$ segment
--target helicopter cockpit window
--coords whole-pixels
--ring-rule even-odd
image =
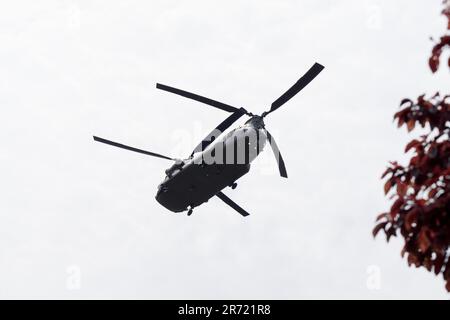
[[[184,162],[180,160],[177,160],[170,168],[165,171],[167,177],[171,177],[175,175],[181,171],[184,164]]]

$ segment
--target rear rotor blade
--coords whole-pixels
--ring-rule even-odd
[[[206,136],[194,149],[191,155],[192,155],[196,152],[201,152],[207,148],[213,141],[217,139],[219,135],[220,135],[227,129],[236,121],[243,115],[247,113],[245,109],[241,108],[232,114],[221,123]]]
[[[267,130],[265,130],[268,140],[272,148],[273,153],[274,153],[276,160],[278,164],[280,175],[281,177],[288,178],[287,173],[284,161],[279,150],[274,138],[272,136]]]
[[[220,109],[229,112],[235,112],[240,109],[217,101],[205,97],[172,87],[157,83],[156,88],[176,94],[180,95],[184,97],[198,101]]]
[[[243,216],[245,217],[249,215],[249,213],[247,212],[238,205],[224,194],[225,193],[220,192],[215,195],[228,205],[234,209]]]
[[[272,103],[270,111],[267,112],[266,115],[274,111],[280,107],[288,101],[293,97],[311,82],[324,68],[321,64],[315,63],[294,85],[276,100]]]
[[[120,148],[148,155],[165,159],[170,160],[174,160],[175,162],[175,159],[159,154],[139,149],[125,145],[115,142],[105,139],[95,136],[93,136],[93,137],[95,141],[111,145]]]

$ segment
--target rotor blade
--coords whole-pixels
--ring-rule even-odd
[[[280,107],[293,97],[311,82],[324,68],[321,64],[315,63],[294,85],[276,100],[272,103],[270,111],[267,112],[267,114],[274,111]]]
[[[215,140],[227,129],[236,121],[243,115],[246,114],[246,110],[243,108],[241,108],[232,114],[221,123],[206,136],[194,149],[191,155],[193,155],[195,151],[196,152],[201,152],[204,150]]]
[[[265,130],[267,135],[267,137],[272,148],[272,150],[275,156],[276,160],[278,164],[279,170],[281,177],[288,178],[287,173],[284,161],[279,150],[274,138],[272,136],[267,130]]]
[[[249,215],[249,213],[247,212],[238,205],[224,194],[225,193],[220,192],[215,195],[228,205],[234,209],[243,216],[245,217]]]
[[[157,83],[156,88],[176,94],[180,95],[184,97],[198,101],[209,105],[220,109],[229,112],[235,112],[240,109],[217,101],[202,96],[185,91],[168,86],[161,84]]]
[[[107,144],[124,149],[144,154],[169,160],[175,160],[175,159],[159,154],[143,150],[128,146],[115,142],[105,139],[95,136],[93,136],[93,137],[95,141]]]

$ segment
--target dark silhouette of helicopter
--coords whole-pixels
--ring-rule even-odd
[[[322,65],[315,63],[292,87],[271,104],[271,108],[260,115],[255,115],[243,108],[238,108],[198,95],[161,84],[156,84],[157,88],[195,100],[231,113],[231,115],[222,122],[199,143],[188,158],[182,160],[139,149],[94,136],[94,140],[100,142],[128,150],[152,156],[175,161],[173,165],[165,171],[166,175],[164,180],[158,187],[156,199],[161,205],[174,212],[188,211],[188,215],[192,214],[193,208],[207,202],[211,197],[216,196],[244,216],[250,215],[221,191],[229,185],[233,190],[237,186],[236,181],[250,170],[250,164],[264,148],[266,141],[270,144],[278,164],[280,176],[287,178],[287,171],[275,140],[266,128],[263,120],[268,115],[279,108],[309,84],[323,69]],[[243,115],[247,115],[251,117],[244,125],[232,130],[221,139],[217,139],[228,128]]]

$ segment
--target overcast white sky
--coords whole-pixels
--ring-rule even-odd
[[[423,270],[410,268],[400,256],[401,240],[387,244],[382,236],[374,240],[371,233],[376,215],[389,207],[379,178],[388,160],[407,160],[402,150],[410,137],[391,122],[401,98],[448,90],[448,70],[431,75],[426,63],[432,44],[428,36],[441,36],[446,21],[439,16],[441,0],[412,0],[191,1],[5,1],[0,4],[0,164],[0,298],[212,298],[294,299],[305,298],[403,298],[448,299],[442,280]],[[316,60],[327,67],[305,90],[268,118],[266,124],[276,138],[288,168],[289,180],[279,178],[269,149],[236,188],[225,192],[253,215],[245,219],[216,198],[196,209],[192,216],[170,213],[153,199],[168,162],[92,142],[92,134],[176,157],[186,157],[197,141],[226,117],[226,113],[155,89],[156,82],[172,85],[260,113],[297,80]]]

